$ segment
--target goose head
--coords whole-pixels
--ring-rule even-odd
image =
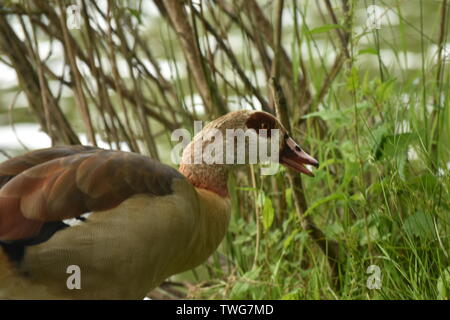
[[[228,196],[227,185],[227,179],[230,170],[251,163],[258,163],[269,158],[273,161],[300,173],[310,176],[314,176],[312,172],[308,169],[307,165],[318,167],[318,161],[305,152],[291,137],[282,124],[272,115],[266,112],[260,111],[239,110],[227,114],[207,124],[193,139],[184,150],[179,171],[185,175],[195,187],[211,190],[222,196]]]

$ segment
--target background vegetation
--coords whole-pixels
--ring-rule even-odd
[[[210,120],[229,111],[243,108],[264,110],[278,115],[304,147],[322,163],[314,178],[304,178],[285,170],[274,176],[259,176],[253,168],[238,172],[230,178],[233,207],[230,229],[220,249],[207,263],[193,271],[174,277],[149,294],[152,298],[300,299],[448,299],[450,292],[449,243],[450,203],[449,193],[450,181],[449,42],[449,4],[447,0],[307,1],[220,0],[88,1],[2,0],[0,4],[0,154],[3,158],[21,153],[24,149],[51,145],[85,143],[141,153],[170,164],[171,130],[181,127],[192,129],[194,119]],[[68,29],[66,8],[72,4],[80,5],[81,29]],[[381,271],[381,289],[372,290],[367,287],[369,265],[377,265]],[[378,12],[378,29],[367,22],[374,4]]]

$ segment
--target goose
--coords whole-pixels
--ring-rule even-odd
[[[298,172],[313,176],[307,165],[318,166],[317,160],[310,156],[292,139],[278,120],[270,114],[262,111],[239,110],[229,113],[209,123],[183,151],[181,164],[178,170],[136,153],[107,150],[89,146],[58,146],[34,151],[7,160],[0,164],[0,299],[141,299],[170,276],[193,268],[204,262],[218,247],[225,235],[230,218],[231,206],[227,185],[229,171],[243,164],[189,163],[195,152],[194,144],[199,142],[205,147],[212,139],[203,139],[208,130],[214,129],[224,133],[229,129],[253,130],[257,135],[264,129],[279,129],[279,163]],[[69,278],[78,271],[78,286],[69,286]],[[266,134],[268,141],[272,137]]]

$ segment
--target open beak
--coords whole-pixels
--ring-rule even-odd
[[[300,147],[292,138],[286,135],[283,148],[280,152],[280,163],[298,172],[303,173],[309,176],[314,177],[314,175],[311,171],[307,169],[305,165],[311,165],[317,167],[319,166],[319,162],[304,151]]]

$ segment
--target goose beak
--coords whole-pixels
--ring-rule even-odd
[[[317,167],[319,166],[319,162],[304,151],[300,147],[291,137],[287,136],[285,138],[285,142],[280,152],[280,163],[285,166],[292,169],[297,172],[305,174],[309,176],[314,177],[314,175],[311,171],[307,169],[305,165],[311,165]]]

